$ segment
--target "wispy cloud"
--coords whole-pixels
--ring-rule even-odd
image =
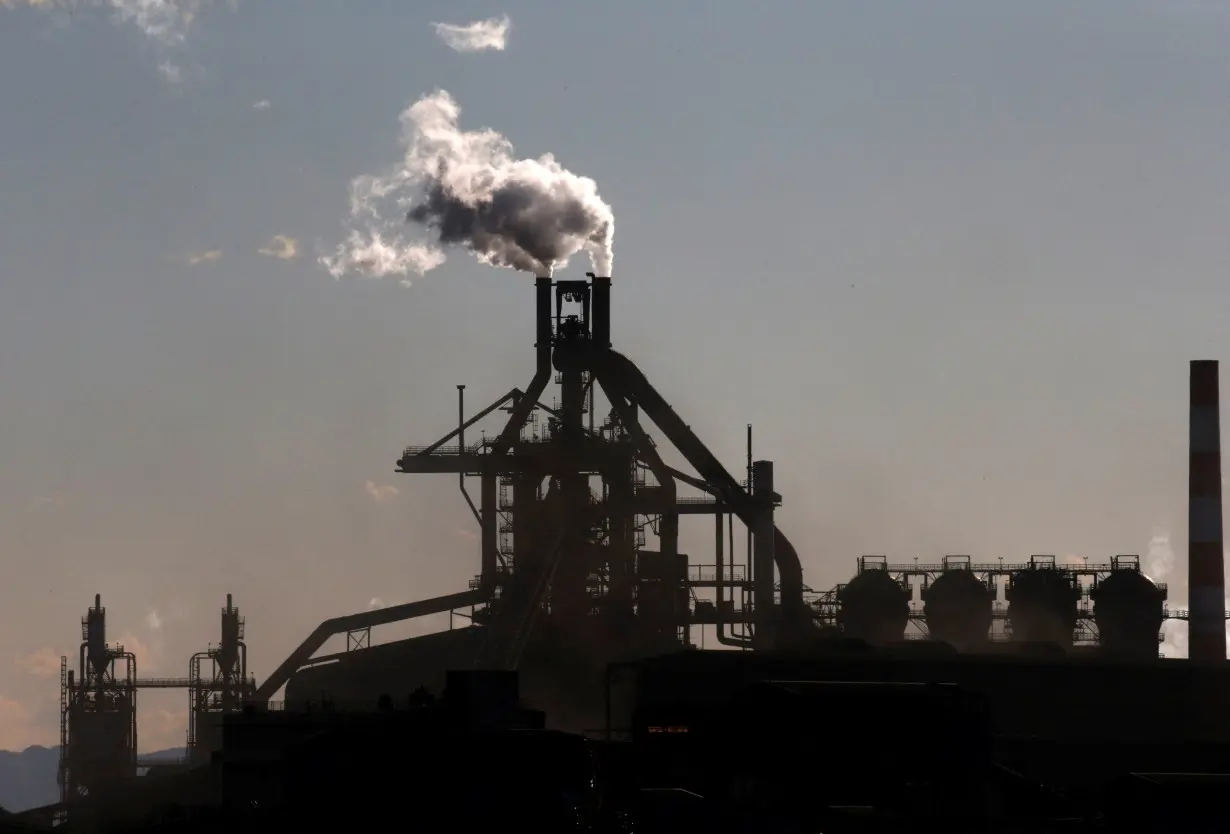
[[[34,711],[24,703],[0,695],[0,749],[19,751],[45,740],[45,730],[36,724]]]
[[[201,9],[212,4],[214,0],[0,0],[0,7],[15,9],[25,7],[47,12],[65,12],[74,13],[85,10],[109,10],[118,23],[134,27],[164,52],[184,47],[191,27]],[[178,64],[164,57],[159,64],[159,72],[171,83],[182,81],[182,71]],[[234,8],[238,0],[229,0],[228,5]]]
[[[444,43],[455,51],[464,53],[488,50],[503,51],[506,47],[508,34],[511,27],[510,17],[503,15],[462,25],[445,23],[433,23],[437,37]]]
[[[189,253],[184,257],[188,265],[195,266],[213,262],[222,257],[223,252],[220,250],[209,250],[201,252]]]
[[[145,621],[146,627],[152,631],[158,631],[162,628],[163,622],[158,610],[152,609],[147,613]]]
[[[299,252],[298,241],[292,237],[280,234],[274,236],[262,247],[257,252],[262,255],[283,260],[290,260],[296,258]]]
[[[271,101],[268,99],[262,99],[252,103],[252,109],[259,111],[268,110],[271,106]]]
[[[29,675],[37,677],[51,677],[56,676],[60,673],[61,663],[61,658],[59,653],[48,647],[42,647],[31,652],[20,659],[18,665],[21,670]]]
[[[365,491],[372,499],[378,503],[384,503],[396,496],[400,494],[400,490],[395,486],[387,484],[379,484],[369,479],[365,485]]]
[[[11,9],[26,7],[46,11],[65,11],[74,12],[87,9],[110,9],[119,23],[132,25],[141,31],[146,37],[164,47],[175,47],[183,44],[200,9],[210,4],[210,0],[0,0],[0,6]]]

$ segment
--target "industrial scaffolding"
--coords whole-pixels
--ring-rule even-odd
[[[228,593],[226,607],[222,609],[220,643],[192,656],[186,678],[138,678],[136,656],[121,646],[106,643],[106,613],[99,594],[83,619],[78,671],[70,670],[67,657],[61,657],[59,786],[62,807],[119,788],[135,779],[140,772],[155,768],[181,765],[185,763],[141,759],[137,752],[137,692],[141,689],[185,689],[188,693],[187,763],[197,764],[208,761],[209,754],[220,746],[221,715],[239,710],[255,689],[255,681],[247,674],[247,653],[244,638],[244,621]]]

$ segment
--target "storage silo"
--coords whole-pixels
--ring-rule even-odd
[[[1099,636],[1099,645],[1103,653],[1141,659],[1159,656],[1159,635],[1164,619],[1166,591],[1139,570],[1138,561],[1120,559],[1115,560],[1112,571],[1105,577],[1097,581],[1090,594],[1094,604],[1094,616]]]
[[[847,636],[861,639],[873,644],[883,644],[902,640],[909,620],[910,592],[902,583],[894,579],[886,570],[874,569],[861,572],[838,592],[838,623]]]
[[[924,617],[932,640],[945,642],[961,650],[975,647],[987,642],[993,616],[994,593],[987,584],[968,568],[946,569],[922,592]]]
[[[1078,608],[1081,591],[1072,575],[1055,567],[1031,565],[1032,567],[1012,573],[1006,591],[1008,606],[1008,621],[1013,641],[1048,642],[1067,648],[1071,646],[1078,617]]]

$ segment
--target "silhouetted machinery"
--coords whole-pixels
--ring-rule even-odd
[[[176,769],[183,764],[162,759],[144,761],[138,758],[137,695],[139,689],[187,689],[189,694],[188,759],[195,764],[204,763],[220,745],[222,716],[238,712],[252,695],[256,684],[247,674],[243,619],[228,593],[226,606],[221,613],[221,643],[191,657],[188,678],[138,678],[136,656],[121,645],[107,643],[106,611],[98,594],[83,618],[78,670],[69,670],[67,657],[61,657],[59,785],[61,793],[60,810],[105,795],[116,795],[131,788],[141,771]]]
[[[407,448],[398,463],[400,473],[456,473],[481,531],[481,571],[468,592],[325,621],[257,690],[257,701],[267,701],[286,684],[286,699],[373,702],[381,693],[411,691],[421,684],[441,685],[447,668],[521,669],[524,691],[563,724],[594,718],[567,715],[583,680],[597,693],[606,662],[681,649],[689,645],[693,625],[716,625],[719,641],[735,647],[764,648],[806,643],[814,632],[813,612],[805,603],[801,567],[795,550],[773,522],[781,498],[774,490],[772,462],[749,460],[747,481],[741,483],[714,457],[630,360],[610,348],[610,278],[590,276],[590,281],[537,280],[537,370],[525,391],[514,389],[468,420],[461,400],[457,429],[429,446]],[[312,657],[331,636],[413,617],[470,608],[471,627],[322,658]],[[712,515],[717,541],[713,565],[692,564],[678,547],[681,516]],[[693,475],[667,465],[641,423],[648,417],[695,471]],[[474,424],[501,408],[510,415],[497,435],[473,440]],[[749,531],[748,565],[735,563],[733,521],[736,517]],[[560,399],[553,408],[539,401],[554,376]],[[611,409],[595,426],[595,394],[600,391]],[[477,506],[466,491],[467,476],[480,481]],[[656,549],[647,549],[646,530],[656,535]],[[693,602],[697,589],[716,598]],[[681,485],[696,491],[692,496],[679,495]]]
[[[135,776],[137,765],[137,734],[136,713],[137,673],[135,655],[119,645],[108,645],[106,638],[106,610],[101,604],[100,595],[96,595],[93,605],[82,619],[82,641],[79,651],[79,668],[76,674],[67,668],[67,658],[61,658],[61,735],[59,777],[62,801],[66,803],[114,790]]]
[[[1102,654],[1125,659],[1157,658],[1161,626],[1167,617],[1185,618],[1186,611],[1166,609],[1167,588],[1142,573],[1137,556],[1116,556],[1108,563],[1057,564],[1054,556],[1034,556],[1025,564],[973,564],[967,556],[946,556],[940,564],[888,564],[886,557],[861,556],[855,578],[812,602],[817,621],[835,626],[843,635],[884,647],[911,638],[945,643],[961,651],[987,651],[992,643],[1010,643],[1061,650],[1096,646]],[[912,588],[920,588],[921,605],[914,602]]]
[[[948,643],[960,649],[970,649],[982,646],[989,639],[994,613],[994,590],[970,569],[968,559],[958,563],[945,563],[943,572],[923,590],[923,613],[931,639]]]

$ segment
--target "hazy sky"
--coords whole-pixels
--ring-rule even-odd
[[[98,7],[57,14],[9,0],[0,3],[0,539],[8,580],[0,585],[0,748],[57,742],[58,655],[77,653],[79,619],[97,591],[108,609],[111,638],[139,652],[141,675],[186,675],[189,655],[218,639],[218,611],[230,590],[246,616],[253,673],[263,677],[324,617],[461,589],[477,568],[474,528],[452,479],[393,475],[401,446],[432,441],[455,424],[457,382],[476,407],[527,381],[533,370],[532,278],[457,254],[415,283],[331,278],[315,257],[344,238],[350,179],[397,162],[400,111],[440,87],[461,104],[463,127],[495,127],[529,157],[551,151],[569,168],[594,178],[616,215],[614,339],[733,470],[742,466],[745,423],[755,423],[757,456],[777,460],[782,525],[803,556],[808,584],[822,589],[848,577],[864,552],[904,561],[964,552],[988,561],[1048,553],[1097,559],[1147,551],[1155,534],[1184,542],[1187,360],[1230,357],[1230,3],[1209,2],[668,2],[634,3],[251,0],[202,6],[182,40]],[[183,744],[186,695],[142,695],[142,749]],[[431,24],[509,15],[507,49],[457,53]],[[275,234],[297,239],[297,258],[259,255]],[[704,523],[684,543],[708,549]]]

